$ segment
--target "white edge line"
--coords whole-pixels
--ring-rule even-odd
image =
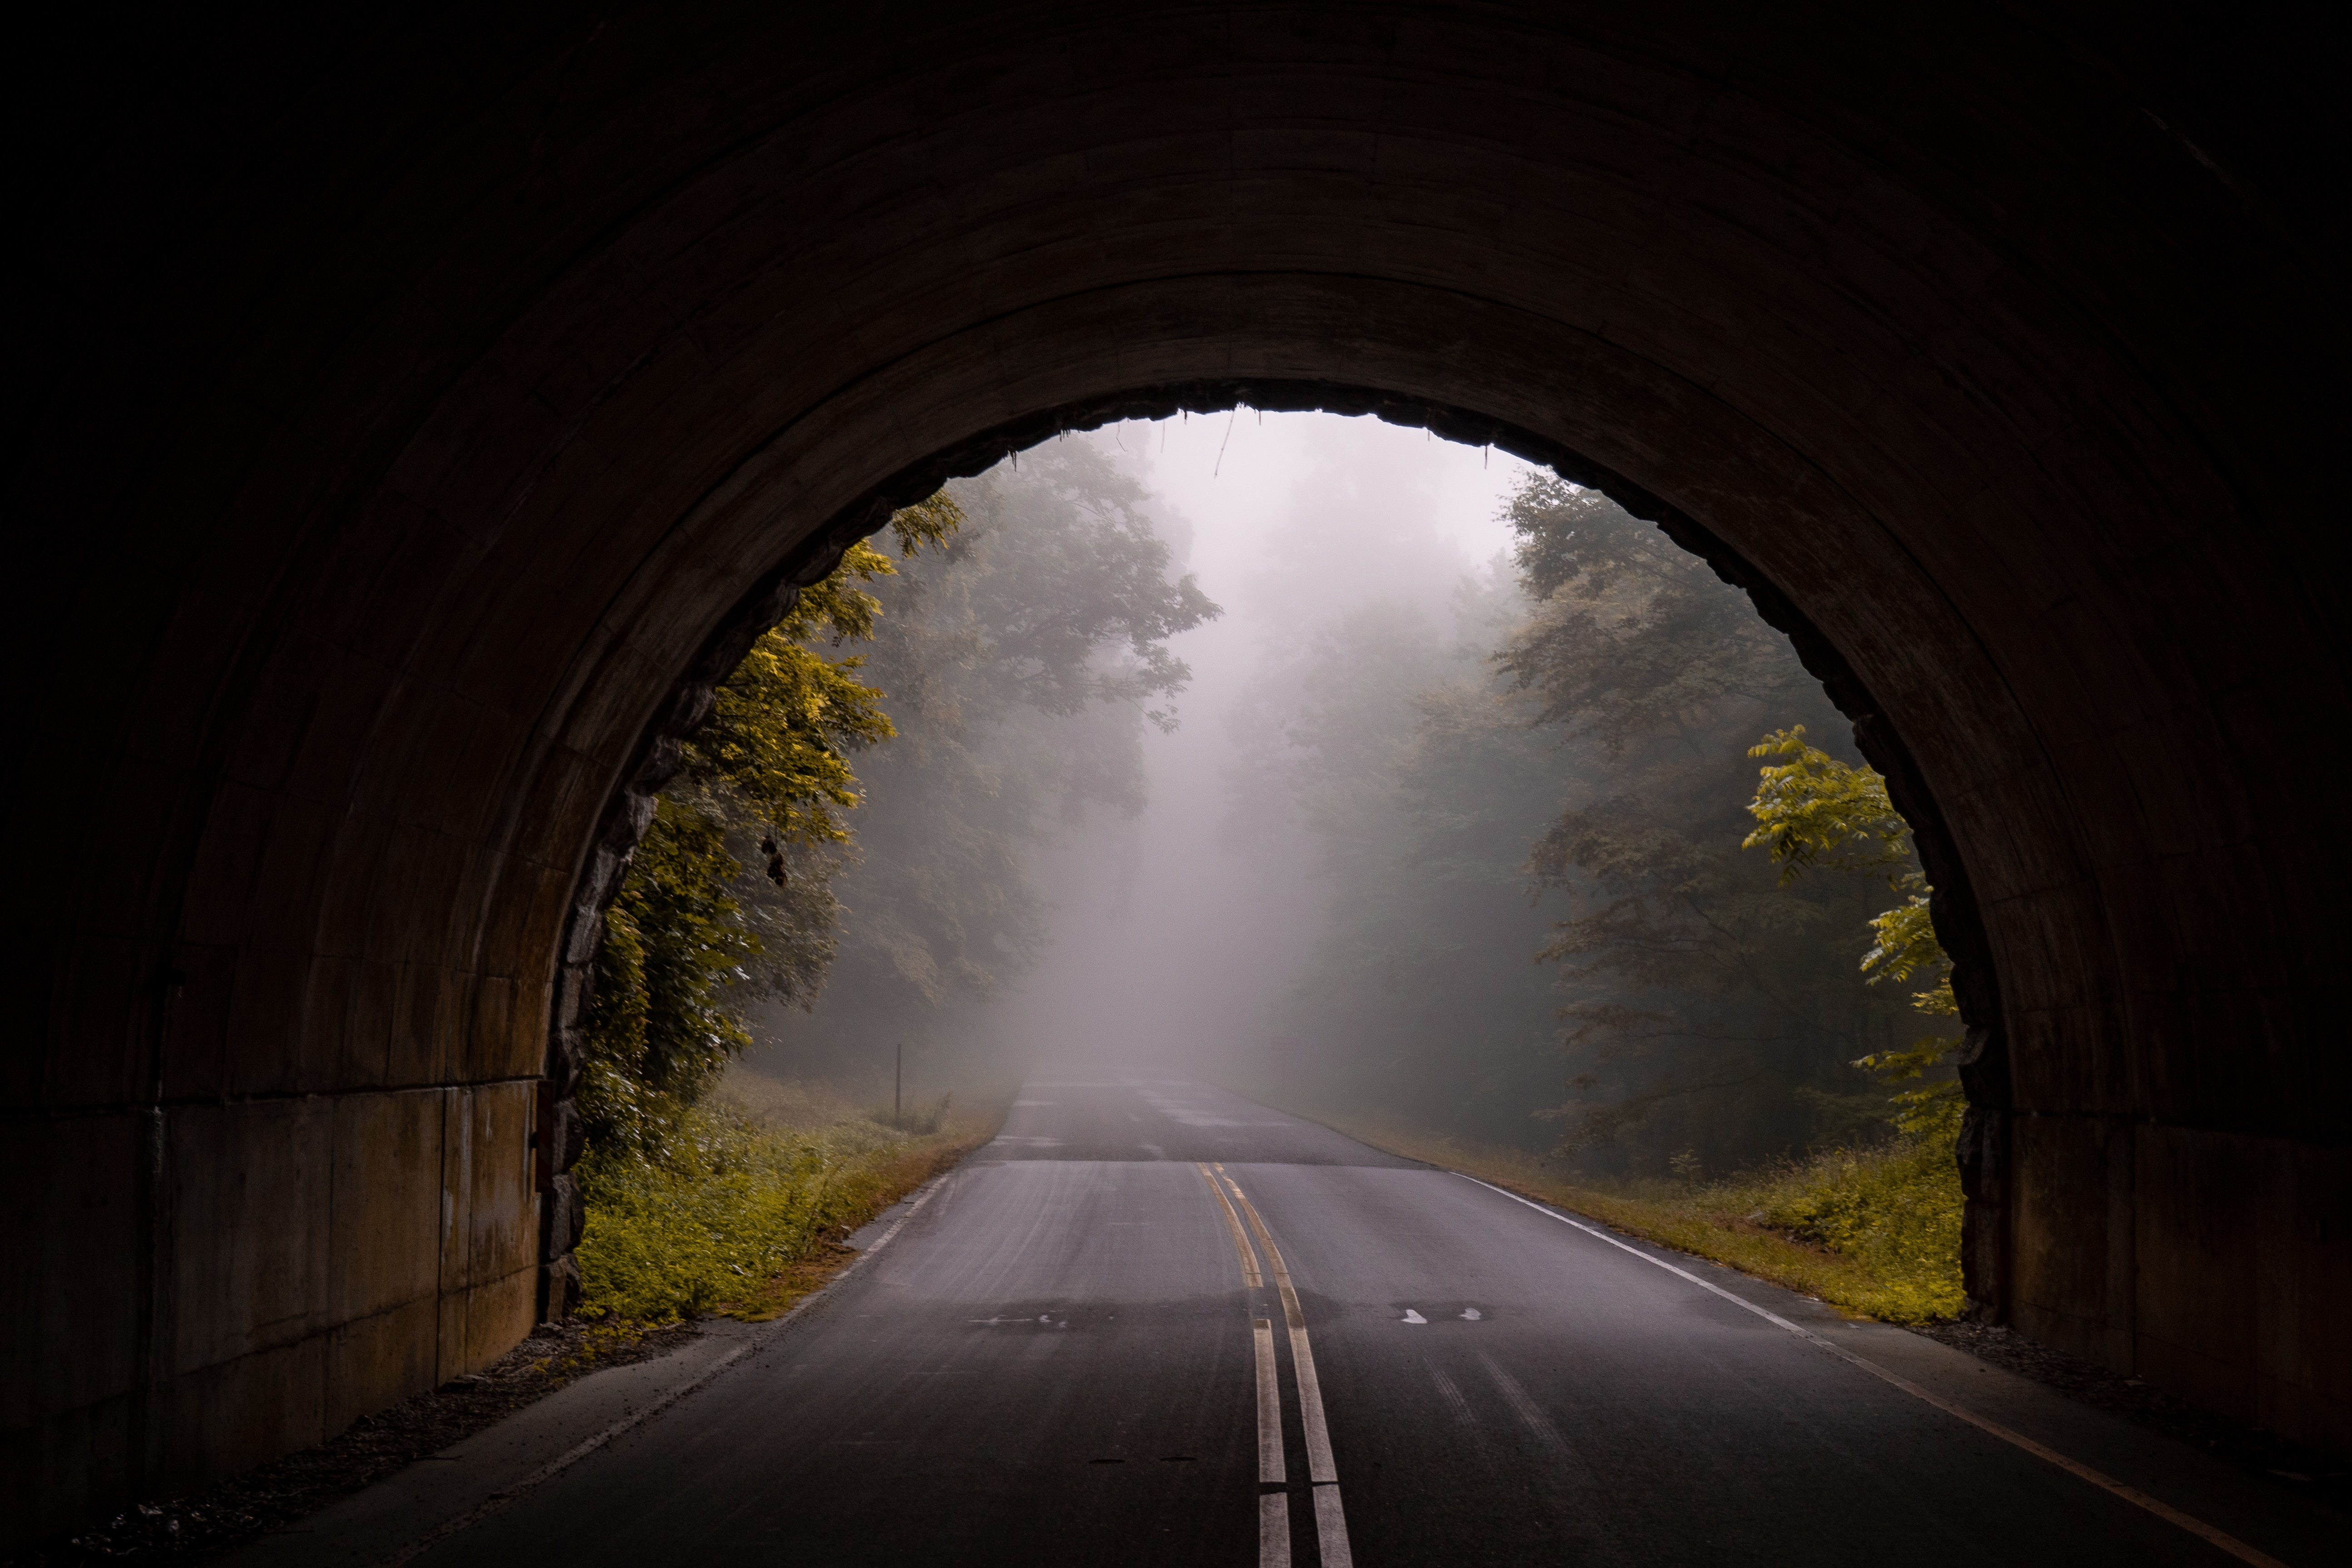
[[[376,1560],[377,1568],[396,1568],[508,1506],[528,1491],[565,1470],[712,1380],[720,1372],[759,1347],[746,1342],[720,1356],[700,1372],[639,1409],[619,1418],[504,1489],[388,1556]],[[778,1331],[820,1300],[895,1237],[924,1203],[956,1173],[951,1170],[926,1183],[898,1218],[850,1264],[771,1323]]]
[[[1447,1173],[1514,1201],[1675,1275],[1773,1324],[1901,1390],[2031,1454],[2046,1460],[2118,1498],[2164,1520],[2258,1568],[2289,1568],[2285,1563],[2188,1514],[2005,1426],[1950,1401],[1764,1308],[1603,1231],[1507,1189],[1457,1171]]]

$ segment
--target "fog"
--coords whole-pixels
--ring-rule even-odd
[[[1366,417],[1249,411],[1122,425],[1088,436],[1152,490],[1163,534],[1224,615],[1171,641],[1193,673],[1174,733],[1144,732],[1149,805],[1133,821],[1101,815],[1041,858],[1037,870],[1051,901],[1051,950],[1037,969],[986,1013],[986,1028],[1016,1054],[1248,1078],[1276,1030],[1276,1015],[1326,925],[1328,889],[1314,873],[1312,847],[1295,832],[1242,851],[1224,830],[1238,752],[1231,724],[1256,682],[1332,616],[1373,605],[1446,628],[1456,585],[1508,552],[1509,530],[1496,518],[1502,496],[1528,468],[1507,454],[1456,445]]]
[[[1818,685],[1741,595],[1613,502],[1507,456],[1360,418],[1242,410],[1066,435],[948,490],[966,519],[948,550],[899,563],[866,664],[899,737],[858,757],[857,845],[835,859],[811,853],[792,884],[828,945],[823,990],[758,1021],[758,1071],[872,1087],[904,1046],[913,1093],[1003,1092],[1040,1062],[1187,1073],[1309,1113],[1569,1155],[1606,1174],[1729,1168],[1883,1132],[1890,1101],[1857,1062],[1917,1034],[1912,997],[1865,983],[1858,964],[1892,887],[1885,871],[1786,879],[1749,843],[1760,742],[1796,727],[1848,763],[1851,738]]]

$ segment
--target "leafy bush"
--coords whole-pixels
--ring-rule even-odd
[[[1826,1298],[1886,1321],[1915,1322],[1950,1318],[1963,1306],[1959,1241],[1963,1200],[1952,1139],[1946,1135],[1906,1138],[1874,1149],[1832,1151],[1759,1182],[1727,1184],[1716,1196],[1718,1202],[1756,1194],[1764,1223],[1854,1260],[1876,1279]]]
[[[863,1121],[816,1131],[776,1130],[721,1101],[685,1109],[659,1157],[620,1144],[591,1148],[575,1170],[586,1194],[589,1218],[577,1255],[584,1297],[582,1314],[658,1322],[763,1301],[779,1275],[866,1221],[969,1146],[969,1139],[906,1137]]]
[[[1959,1253],[1961,1194],[1952,1134],[1940,1132],[1908,1137],[1868,1149],[1833,1151],[1766,1171],[1704,1184],[1690,1179],[1609,1182],[1604,1185],[1521,1150],[1473,1146],[1399,1128],[1323,1113],[1320,1120],[1376,1147],[1459,1171],[1597,1219],[1621,1231],[1725,1264],[1865,1316],[1905,1324],[1955,1317],[1964,1304]]]

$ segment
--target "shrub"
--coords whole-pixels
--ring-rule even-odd
[[[583,1314],[665,1322],[759,1297],[771,1280],[816,1249],[864,1223],[961,1146],[901,1136],[868,1122],[855,1121],[816,1132],[777,1131],[721,1102],[686,1110],[664,1155],[593,1147],[576,1168],[588,1204],[588,1224],[576,1254],[583,1285]]]
[[[1888,1321],[1915,1322],[1953,1317],[1961,1309],[1960,1225],[1963,1199],[1952,1140],[1948,1136],[1908,1137],[1874,1149],[1832,1151],[1756,1184],[1727,1184],[1724,1197],[1742,1197],[1755,1190],[1764,1223],[1854,1260],[1876,1279],[1867,1285],[1858,1282],[1843,1304]]]
[[[1601,1184],[1525,1151],[1466,1145],[1396,1127],[1326,1116],[1328,1123],[1377,1147],[1472,1174],[1590,1216],[1625,1232],[1724,1263],[1863,1315],[1905,1324],[1955,1317],[1964,1304],[1959,1248],[1962,1201],[1952,1131],[1932,1131],[1861,1150],[1838,1150],[1701,1185],[1691,1173],[1674,1180],[1621,1181]]]

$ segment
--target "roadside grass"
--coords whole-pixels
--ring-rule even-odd
[[[583,1286],[581,1317],[636,1327],[719,1312],[755,1321],[777,1316],[856,1257],[840,1240],[992,1136],[1001,1117],[929,1117],[925,1131],[902,1131],[842,1110],[843,1102],[821,1089],[740,1074],[693,1112],[667,1160],[605,1156],[592,1149],[575,1169],[587,1202],[587,1226],[576,1253]]]
[[[1657,1181],[1601,1184],[1525,1151],[1467,1144],[1363,1119],[1323,1115],[1325,1123],[1375,1147],[1463,1173],[1605,1223],[1615,1229],[1738,1268],[1863,1316],[1906,1325],[1951,1319],[1963,1306],[1959,1258],[1960,1186],[1950,1139],[1902,1139],[1867,1149],[1834,1151],[1707,1183]]]

